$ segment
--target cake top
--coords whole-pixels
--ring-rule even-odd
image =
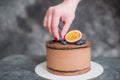
[[[69,43],[65,45],[64,45],[59,41],[54,42],[52,43],[49,41],[46,42],[46,46],[47,48],[56,49],[60,49],[64,50],[69,49],[77,49],[82,48],[91,47],[91,42],[88,40],[86,40],[86,42],[84,44],[78,45],[74,43],[69,44],[71,43]]]
[[[64,50],[68,49],[66,50],[70,49],[74,49],[83,48],[90,47],[91,46],[91,42],[88,40],[83,39],[83,37],[82,32],[81,32],[78,30],[71,30],[73,31],[69,31],[65,36],[65,37],[64,41],[60,36],[60,39],[58,41],[54,40],[47,41],[46,43],[46,47],[48,48],[55,49],[60,49]]]

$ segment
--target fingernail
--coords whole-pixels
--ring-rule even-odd
[[[58,41],[58,38],[57,37],[53,38],[57,41]]]

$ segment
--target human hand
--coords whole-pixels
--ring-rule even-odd
[[[58,5],[50,7],[47,11],[44,19],[44,26],[55,39],[55,40],[59,40],[58,26],[60,21],[62,21],[64,24],[62,28],[62,30],[60,34],[60,35],[62,38],[63,40],[64,38],[64,36],[67,32],[75,17],[75,12],[78,2],[77,1],[79,0],[72,1],[74,0],[64,0],[64,2]]]

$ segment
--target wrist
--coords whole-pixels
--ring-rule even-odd
[[[81,0],[64,0],[63,3],[70,5],[70,7],[76,8],[79,3]]]
[[[82,0],[65,0],[62,2],[69,3],[74,5],[78,5],[78,3]]]

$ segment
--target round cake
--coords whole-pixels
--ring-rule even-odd
[[[90,69],[91,53],[91,44],[89,40],[86,40],[86,43],[81,45],[72,44],[68,44],[64,45],[60,43],[62,42],[55,42],[51,44],[48,40],[46,43],[46,47],[47,59],[47,70],[51,73],[58,75],[66,76],[70,76],[83,74],[89,71]]]

